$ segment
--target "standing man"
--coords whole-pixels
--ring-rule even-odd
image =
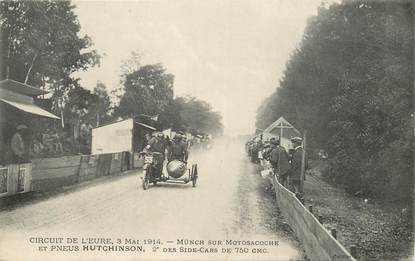
[[[265,165],[265,161],[269,161],[270,151],[271,153],[272,148],[270,144],[270,141],[265,141],[264,144],[264,149],[262,151],[262,158],[264,158],[260,161],[262,161],[261,165]]]
[[[291,139],[294,148],[291,160],[291,169],[290,173],[291,191],[295,193],[302,193],[302,191],[300,191],[301,181],[301,167],[303,150],[302,143],[302,138],[298,137],[295,137]],[[305,169],[307,169],[307,157],[305,157]]]
[[[258,137],[255,137],[252,144],[251,155],[251,162],[255,163],[259,163],[259,161],[258,154],[262,147],[262,145]]]
[[[272,138],[270,141],[273,147],[272,148],[269,154],[269,158],[272,165],[274,171],[277,175],[280,182],[285,186],[287,186],[287,179],[290,168],[289,160],[288,155],[284,147],[280,146],[280,140],[278,139]]]
[[[16,133],[12,136],[11,143],[11,149],[13,153],[13,163],[18,163],[18,164],[27,162],[28,161],[27,154],[27,146],[24,141],[23,136],[24,136],[23,132],[27,129],[27,125],[18,125],[16,129],[17,129]]]

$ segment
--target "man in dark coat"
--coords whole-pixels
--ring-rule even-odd
[[[269,160],[270,153],[272,149],[271,145],[269,141],[265,141],[264,145],[264,149],[262,151],[262,156],[264,160]]]
[[[180,134],[176,134],[170,147],[168,154],[168,160],[170,161],[174,160],[187,161],[188,155],[187,146],[182,140],[182,138]]]
[[[165,159],[165,152],[166,146],[163,137],[162,133],[160,132],[161,133],[156,133],[156,135],[150,139],[150,140],[148,144],[150,147],[150,151],[159,153],[156,155],[153,157],[156,158],[157,162],[157,175],[160,177],[162,173],[164,161]]]
[[[278,176],[281,183],[285,186],[287,185],[287,178],[290,168],[289,160],[288,155],[284,147],[280,146],[280,140],[275,138],[270,140],[270,141],[272,145],[272,150],[271,150],[269,155],[269,159],[272,165],[274,171]]]
[[[291,139],[294,148],[291,160],[290,180],[291,186],[291,190],[295,193],[302,193],[302,191],[300,191],[301,178],[301,174],[302,154],[303,154],[302,139],[299,137],[295,137]],[[305,157],[305,170],[307,167],[307,157]]]

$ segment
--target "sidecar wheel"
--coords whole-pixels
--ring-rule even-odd
[[[195,187],[196,187],[197,180],[198,176],[197,164],[194,164],[192,167],[192,186]]]

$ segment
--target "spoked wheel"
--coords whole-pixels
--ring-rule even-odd
[[[142,186],[144,190],[147,190],[149,186],[150,174],[147,170],[144,170],[144,177],[142,182]]]
[[[192,167],[192,186],[195,187],[196,187],[197,180],[198,176],[197,164],[193,164]]]

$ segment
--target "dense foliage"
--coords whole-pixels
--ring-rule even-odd
[[[410,198],[413,178],[413,111],[413,7],[410,2],[398,1],[346,1],[326,7],[320,7],[318,15],[309,20],[301,45],[292,55],[288,63],[279,87],[271,96],[264,100],[257,113],[257,127],[263,129],[282,115],[301,130],[307,130],[310,148],[325,148],[329,154],[329,168],[326,174],[336,183],[344,185],[353,192],[382,196],[392,199]]]
[[[174,76],[165,72],[166,70],[159,64],[154,65],[149,65],[141,66],[139,69],[127,74],[125,77],[123,96],[122,94],[119,105],[115,110],[115,116],[129,117],[140,114],[146,114],[151,115],[160,114],[166,111],[170,102],[173,98],[173,88]]]
[[[92,92],[88,90],[81,87],[76,87],[69,91],[68,96],[68,100],[63,114],[65,123],[68,124],[78,126],[80,122],[86,122],[90,124],[95,127],[113,120],[112,116],[110,114],[111,105],[110,98],[107,92],[106,87],[103,83],[99,82],[94,88]]]
[[[199,100],[194,97],[177,97],[174,102],[177,106],[177,111],[180,117],[179,122],[190,130],[195,130],[204,133],[208,133],[216,135],[221,135],[223,130],[222,119],[221,115],[217,112],[213,111],[211,107],[207,102]]]
[[[64,102],[70,89],[80,86],[72,74],[77,71],[86,69],[98,63],[100,58],[96,51],[91,49],[92,43],[87,35],[80,37],[80,25],[77,17],[73,11],[74,7],[69,1],[0,1],[0,79],[7,78],[45,88],[52,93],[53,108],[57,113]]]
[[[122,77],[123,88],[121,92],[119,105],[114,108],[114,116],[119,117],[126,118],[139,115],[158,115],[158,121],[162,128],[172,128],[176,130],[186,131],[193,130],[205,133],[218,134],[222,133],[222,128],[221,117],[218,113],[213,111],[209,104],[192,97],[183,98],[179,97],[174,98],[173,92],[174,82],[174,76],[166,72],[166,69],[160,64],[140,66],[138,62],[134,62],[137,69],[130,68],[126,70]]]
[[[120,103],[111,107],[111,100],[104,85],[98,82],[96,87],[92,92],[82,87],[73,73],[99,64],[100,58],[96,50],[92,50],[92,41],[87,35],[81,36],[80,31],[80,23],[74,11],[74,6],[68,1],[1,1],[0,9],[0,80],[8,78],[45,89],[50,92],[51,97],[49,101],[45,99],[37,101],[44,108],[62,116],[67,128],[79,126],[81,122],[94,126],[114,120],[120,117],[125,118],[140,114],[153,115],[159,115],[159,122],[162,127],[167,128],[171,127],[184,130],[194,128],[202,130],[220,132],[217,128],[221,128],[220,116],[213,112],[208,105],[200,101],[193,100],[173,99],[173,88],[174,76],[166,72],[165,68],[160,64],[150,65],[140,65],[140,53],[133,52],[130,59],[124,62],[121,67],[122,74],[121,79],[122,88],[112,94],[119,95]],[[194,108],[197,115],[186,113]],[[181,117],[181,107],[185,116]],[[196,116],[201,118],[192,119]]]

